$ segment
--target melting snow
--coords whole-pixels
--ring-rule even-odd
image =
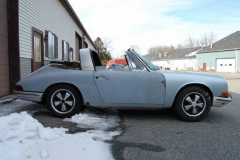
[[[13,101],[13,98],[10,98],[0,101],[0,104]]]
[[[85,132],[92,136],[95,140],[105,141],[107,140],[111,140],[113,136],[120,135],[121,131],[122,130],[118,129],[117,130],[112,132],[108,131],[106,131],[110,129],[118,126],[120,119],[117,115],[117,112],[114,110],[105,110],[103,109],[97,112],[99,113],[97,114],[92,111],[87,110],[79,114],[77,114],[69,118],[64,119],[64,121],[69,121],[77,124],[77,127],[82,128],[91,128],[96,130],[92,130]]]
[[[26,108],[26,106],[32,105],[36,105],[37,104],[32,102],[26,101],[25,101],[17,99],[18,100],[15,100],[10,103],[6,104],[1,104],[0,102],[0,116],[4,116],[14,112],[15,111],[16,113],[16,110],[20,110]]]
[[[117,112],[113,110],[109,110],[109,112],[106,110],[102,110],[98,111],[98,114],[97,114],[92,111],[87,110],[83,112],[75,115],[70,118],[63,119],[65,120],[63,121],[68,121],[79,124],[78,125],[78,127],[83,128],[91,128],[99,130],[105,130],[118,126],[118,122],[120,121],[119,117],[117,116]],[[100,112],[101,111],[103,112]]]
[[[107,140],[111,140],[114,136],[118,135],[122,132],[118,129],[114,131],[107,131],[111,128],[118,126],[119,119],[116,112],[99,114],[91,111],[86,111],[63,121],[69,121],[77,123],[78,127],[83,127],[93,129],[88,131],[74,134],[68,134],[64,133],[69,129],[61,128],[53,128],[45,127],[25,111],[20,113],[13,113],[7,116],[0,117],[0,160],[8,160],[39,159],[53,159],[64,160],[69,159],[73,160],[75,159],[94,160],[92,159],[104,160],[113,159],[110,150],[111,145],[103,142]],[[0,112],[2,112],[0,116],[13,112],[16,107],[32,104],[33,103],[19,100],[17,100],[5,105],[0,105]]]

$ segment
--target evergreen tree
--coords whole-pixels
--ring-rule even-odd
[[[112,59],[111,56],[110,51],[108,51],[108,48],[109,44],[105,44],[101,39],[100,37],[97,37],[95,41],[94,42],[94,43],[97,47],[97,52],[100,58],[103,65],[106,65],[108,61]]]

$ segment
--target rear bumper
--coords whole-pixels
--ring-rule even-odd
[[[43,93],[33,92],[16,91],[14,89],[13,93],[20,99],[29,101],[40,102],[42,101]]]
[[[215,97],[214,95],[213,100],[213,105],[211,106],[217,107],[221,107],[227,105],[230,101],[231,103],[232,99],[231,95],[228,97]]]

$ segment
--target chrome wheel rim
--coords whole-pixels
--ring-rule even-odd
[[[183,111],[189,116],[194,116],[192,117],[198,116],[203,113],[206,107],[206,101],[203,95],[199,93],[195,92],[194,92],[187,94],[184,98],[182,104]]]
[[[72,111],[75,105],[75,98],[73,94],[68,90],[64,89],[60,89],[56,91],[52,94],[51,99],[51,104],[53,109],[57,112],[63,114],[64,112],[64,114],[68,113]]]

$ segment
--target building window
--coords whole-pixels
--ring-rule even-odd
[[[58,57],[55,55],[57,55],[56,52],[56,48],[57,50],[56,45],[56,36],[50,32],[48,34],[48,54],[49,56],[47,57],[54,58]]]
[[[46,57],[53,58],[58,58],[58,37],[54,34],[48,31],[45,31],[45,35],[47,38],[45,45],[46,45]]]
[[[70,60],[69,51],[69,43],[63,40],[62,43],[63,48],[62,51],[63,51],[62,54],[63,58],[61,59],[66,60]]]
[[[41,45],[42,47],[41,42],[41,36],[37,35],[34,34],[34,61],[37,62],[42,62],[42,56],[41,58],[42,54],[41,56],[42,50]]]
[[[70,47],[69,52],[69,58],[70,60],[74,60],[73,57],[73,48]]]

